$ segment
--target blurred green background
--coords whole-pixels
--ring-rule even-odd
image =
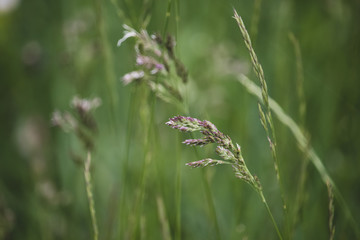
[[[147,128],[146,118],[152,110],[155,117],[155,148],[151,149],[151,163],[147,173],[145,193],[137,239],[162,239],[162,226],[158,211],[159,205],[158,199],[162,199],[172,238],[176,227],[175,194],[176,157],[181,157],[182,186],[181,207],[181,239],[217,239],[208,209],[202,177],[203,171],[185,166],[186,162],[198,160],[192,149],[178,143],[189,136],[177,133],[164,124],[168,118],[182,113],[175,107],[159,100],[151,107],[149,90],[144,86],[132,85],[124,86],[119,79],[134,68],[135,55],[131,39],[118,48],[115,43],[123,36],[122,24],[126,23],[139,30],[146,17],[150,17],[148,33],[163,32],[168,1],[164,0],[104,1],[0,0],[0,237],[4,239],[89,239],[93,236],[82,170],[72,161],[71,153],[84,154],[81,145],[74,136],[51,126],[50,120],[53,110],[70,110],[69,102],[75,95],[86,98],[101,97],[103,104],[94,114],[99,128],[92,168],[95,201],[101,239],[122,239],[130,224],[145,155],[144,138]],[[293,46],[288,36],[291,31],[298,40],[302,56],[305,98],[307,109],[304,124],[312,144],[337,185],[359,226],[360,222],[360,136],[360,126],[360,2],[333,0],[314,1],[276,0],[261,2],[257,34],[251,31],[255,50],[263,67],[271,96],[300,124],[299,101],[296,94],[296,60]],[[250,171],[259,177],[276,220],[283,226],[280,194],[265,133],[260,123],[257,107],[258,100],[249,94],[236,79],[237,74],[244,73],[257,83],[241,34],[232,16],[233,6],[243,18],[249,31],[254,26],[255,2],[250,0],[224,1],[179,1],[180,17],[178,30],[175,26],[175,10],[171,11],[168,33],[178,35],[177,46],[178,55],[188,69],[190,78],[187,89],[191,116],[209,120],[241,146]],[[276,234],[258,196],[249,186],[235,178],[230,167],[222,166],[203,170],[209,179],[222,239],[276,239]],[[306,170],[305,191],[292,239],[329,239],[327,190],[314,166],[310,163]],[[302,163],[304,156],[288,129],[275,119],[278,143],[280,169],[291,208],[295,197]],[[355,232],[335,199],[336,239],[356,239]],[[215,156],[213,146],[197,149],[201,157]],[[120,213],[120,201],[123,195],[125,207]],[[129,164],[125,165],[127,148],[129,150]],[[124,173],[128,176],[125,189]]]

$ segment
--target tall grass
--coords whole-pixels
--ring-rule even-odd
[[[357,147],[357,83],[350,81],[358,76],[356,52],[359,37],[355,28],[359,18],[353,3],[320,4],[295,1],[268,2],[264,1],[225,3],[221,2],[165,0],[117,0],[76,3],[66,0],[51,5],[35,0],[33,6],[25,1],[11,14],[0,10],[0,43],[3,59],[1,96],[4,103],[1,107],[3,147],[0,174],[0,239],[182,239],[296,239],[307,238],[352,239],[359,238],[357,196]],[[163,124],[167,118],[174,115],[203,116],[214,121],[242,145],[243,149],[209,122],[186,117],[178,117],[192,121],[201,133],[188,133],[189,139],[184,141],[182,134],[173,132]],[[104,106],[93,116],[93,111],[101,102],[75,98],[68,112],[54,112],[53,123],[74,136],[69,137],[48,129],[46,122],[50,111],[78,92],[83,96],[102,96]],[[231,17],[231,4],[242,10],[244,21],[251,23],[249,34],[242,19],[234,9],[234,16],[247,48],[242,49],[232,27],[236,27]],[[198,147],[188,150],[181,142],[193,147],[217,143],[216,152],[203,159]],[[278,44],[268,40],[275,31],[278,40],[291,39],[276,49],[280,54],[266,54]],[[288,12],[282,29],[275,29],[276,15]],[[273,160],[267,163],[267,142],[263,141],[259,117],[267,138]],[[294,85],[297,92],[276,102],[282,92]],[[259,85],[247,78],[249,65],[253,68]],[[235,75],[241,84],[224,80],[229,72]],[[115,47],[125,23],[125,37],[119,41],[120,48]],[[192,167],[221,166],[190,171],[185,162]],[[256,96],[258,109],[253,107],[250,94]],[[234,181],[229,166],[241,181]],[[294,81],[290,80],[294,61]],[[35,118],[29,125],[25,118]],[[77,18],[79,11],[86,17]],[[73,159],[78,169],[67,159]],[[239,188],[245,182],[249,187]],[[209,153],[210,145],[203,151]]]

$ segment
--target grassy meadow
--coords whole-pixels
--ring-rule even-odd
[[[360,239],[360,27],[360,2],[334,0],[314,1],[284,0],[266,1],[256,0],[198,1],[162,0],[98,0],[88,1],[2,0],[0,6],[0,239],[32,240],[79,239],[109,240],[116,239],[208,239]]]

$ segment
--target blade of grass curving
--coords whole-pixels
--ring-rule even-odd
[[[328,173],[320,158],[312,147],[299,127],[292,118],[287,115],[279,105],[278,103],[269,97],[269,105],[271,109],[275,114],[280,122],[289,128],[296,140],[299,146],[300,150],[304,151],[306,155],[308,155],[310,160],[313,164],[319,173],[321,178],[325,184],[329,183],[331,186],[335,196],[338,201],[340,205],[344,210],[347,217],[348,218],[357,237],[360,237],[360,231],[356,222],[346,202],[338,188],[336,187],[335,183]],[[262,102],[262,92],[261,88],[254,83],[243,74],[238,77],[238,81],[245,87],[248,92],[256,96]]]

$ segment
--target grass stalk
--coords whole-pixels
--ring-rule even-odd
[[[99,236],[97,221],[94,201],[93,194],[91,179],[90,166],[91,168],[91,155],[90,151],[88,151],[86,160],[84,164],[84,175],[85,179],[87,196],[89,204],[89,208],[91,216],[93,231],[94,236],[93,237],[94,240],[98,240],[98,234]]]
[[[165,38],[166,40],[166,35],[170,19],[171,14],[172,0],[168,0],[167,10],[165,14],[165,22],[162,36],[164,40]]]
[[[305,136],[301,129],[292,118],[285,113],[278,103],[269,97],[269,105],[271,109],[275,115],[281,123],[288,127],[291,132],[296,140],[300,149],[307,155],[317,170],[324,184],[329,184],[332,188],[335,197],[338,201],[340,205],[343,209],[357,237],[360,238],[360,231],[356,222],[345,200],[333,180],[330,176],[320,158],[310,144],[308,140]],[[262,102],[262,92],[261,88],[254,83],[244,75],[240,75],[238,78],[239,82],[245,87],[248,92],[255,96]]]
[[[304,90],[304,80],[303,67],[301,53],[300,45],[298,41],[293,33],[289,33],[289,38],[293,46],[295,56],[296,68],[296,82],[297,96],[299,104],[299,124],[304,133],[305,131],[306,103],[305,99]],[[307,176],[306,172],[309,161],[309,157],[306,155],[306,151],[302,151],[304,152],[303,156],[303,160],[301,164],[300,171],[300,175],[293,210],[294,215],[292,223],[290,227],[290,234],[292,235],[295,227],[297,223],[300,207],[303,201],[303,197],[305,192],[305,185]]]
[[[179,0],[175,0],[175,39],[178,40],[179,23],[180,21],[180,4]],[[177,49],[177,44],[176,47]]]
[[[111,115],[112,125],[115,131],[117,129],[116,124],[116,110],[118,109],[117,105],[118,101],[118,97],[116,93],[115,76],[114,65],[111,51],[108,39],[106,32],[105,25],[103,17],[102,10],[101,0],[94,0],[94,10],[96,17],[98,32],[100,39],[101,44],[102,42],[102,51],[104,62],[105,69],[106,83],[109,94],[111,110]]]
[[[289,33],[289,38],[293,45],[295,55],[296,65],[296,78],[297,94],[299,102],[299,110],[300,126],[304,127],[305,123],[306,111],[306,104],[304,90],[304,77],[302,59],[300,45],[298,41],[293,33]]]
[[[171,240],[171,236],[170,231],[169,222],[166,216],[166,214],[164,202],[162,197],[161,196],[157,196],[156,199],[158,211],[158,214],[161,225],[162,234],[163,240]]]
[[[122,168],[123,175],[122,192],[120,202],[119,214],[120,218],[120,222],[119,231],[120,231],[119,236],[121,236],[122,229],[125,233],[125,222],[127,222],[122,219],[125,219],[125,205],[126,199],[125,199],[127,191],[128,181],[128,168],[130,153],[130,147],[132,143],[132,133],[134,128],[135,118],[135,114],[137,107],[136,98],[137,100],[137,91],[136,87],[132,87],[130,95],[130,99],[128,112],[128,116],[126,132],[126,143],[124,160]]]
[[[261,198],[262,202],[263,202],[270,217],[279,238],[281,240],[283,239],[279,229],[275,220],[270,209],[266,200],[264,196],[262,191],[260,190],[258,190],[258,192]]]
[[[111,0],[111,2],[115,8],[117,14],[120,19],[126,23],[124,24],[131,25],[130,22],[132,21],[127,18],[125,13],[126,11],[121,8],[117,2],[117,0]]]
[[[154,93],[152,93],[151,96],[150,105],[151,103],[150,110],[150,119],[148,122],[148,127],[146,133],[145,137],[144,135],[145,142],[144,153],[145,151],[144,161],[141,173],[140,180],[140,191],[135,201],[135,208],[134,212],[135,214],[134,223],[130,223],[129,230],[130,238],[128,239],[136,239],[136,234],[137,228],[141,219],[141,216],[143,201],[146,189],[146,181],[150,163],[152,158],[151,145],[151,133],[153,128],[156,97]]]
[[[211,190],[210,185],[210,181],[207,175],[206,169],[202,169],[202,180],[204,187],[206,199],[208,203],[208,205],[210,217],[212,220],[214,228],[215,228],[216,238],[220,240],[222,239],[219,225],[217,218],[216,210],[213,196]],[[194,149],[196,156],[197,159],[201,159],[199,154],[196,148],[194,148]],[[194,138],[193,134],[191,132],[190,134],[191,138]]]
[[[177,240],[181,240],[181,199],[182,195],[181,193],[182,173],[181,169],[182,165],[181,159],[181,154],[180,147],[181,149],[180,133],[178,133],[176,137],[177,138],[176,151],[176,184],[175,188],[176,208],[176,222],[175,239]]]
[[[334,202],[334,197],[332,187],[328,182],[327,184],[328,195],[329,201],[329,239],[332,240],[333,240],[335,235],[335,231],[334,218],[335,211]]]
[[[252,46],[252,42],[241,17],[238,14],[234,8],[234,17],[238,24],[239,28],[241,32],[246,46],[249,52],[254,71],[259,79],[261,85],[261,89],[262,101],[265,108],[265,114],[259,104],[259,111],[261,118],[262,125],[263,125],[269,141],[273,160],[274,160],[274,166],[278,183],[280,187],[281,197],[282,201],[286,225],[288,225],[288,214],[287,205],[285,197],[285,190],[281,178],[279,168],[279,163],[277,155],[277,144],[274,123],[273,123],[271,111],[269,103],[269,96],[268,92],[267,85],[262,67],[258,60],[257,56]],[[286,229],[288,232],[288,227]],[[268,124],[269,128],[267,126]]]
[[[254,8],[251,22],[251,26],[250,30],[251,38],[254,40],[252,41],[256,41],[258,32],[258,28],[260,16],[262,0],[255,0],[254,3]]]

